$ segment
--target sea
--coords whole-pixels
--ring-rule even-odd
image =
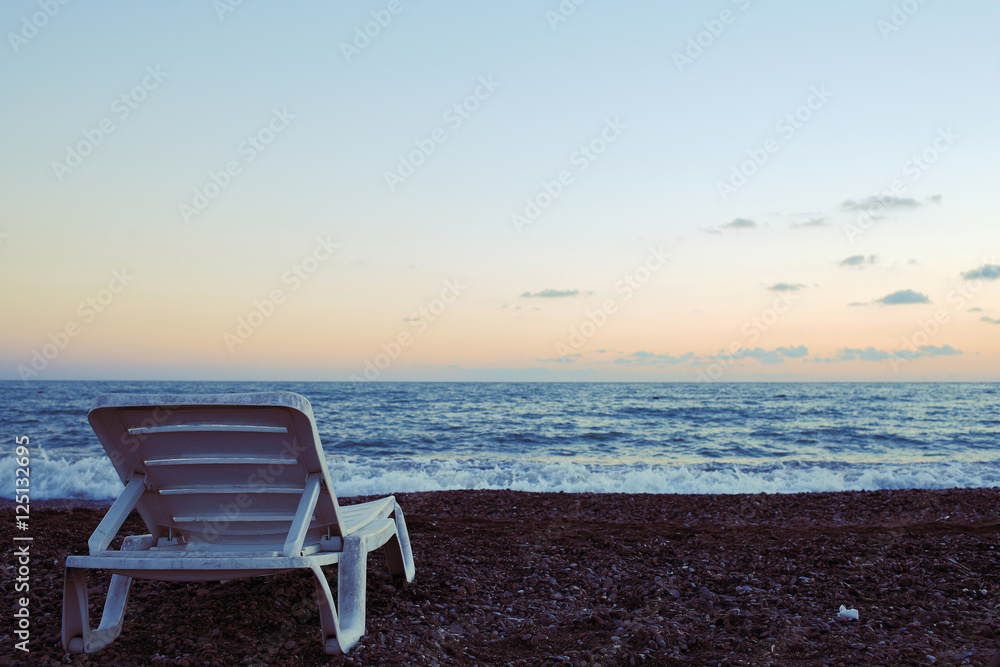
[[[102,393],[203,393],[292,391],[310,400],[338,497],[458,489],[504,489],[545,492],[726,494],[820,492],[856,490],[1000,487],[1000,383],[599,383],[129,382],[51,381],[47,382],[0,382],[0,432],[6,441],[0,460],[0,497],[14,498],[16,438],[29,443],[31,499],[114,499],[123,487],[86,419],[89,408]]]

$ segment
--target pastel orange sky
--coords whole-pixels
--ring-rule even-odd
[[[379,2],[329,6],[149,6],[65,5],[42,22],[37,3],[6,2],[0,10],[7,45],[0,52],[4,123],[0,123],[0,278],[4,287],[0,379],[156,379],[685,381],[798,380],[998,380],[1000,373],[1000,256],[995,187],[1000,80],[991,28],[1000,16],[996,3],[928,4],[898,16],[892,2],[851,1],[823,7],[735,0],[695,6],[585,3],[567,15],[556,2],[461,7]]]

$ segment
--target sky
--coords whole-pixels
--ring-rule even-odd
[[[995,36],[1000,4],[984,0],[960,3],[847,0],[836,3],[742,0],[684,3],[557,0],[462,3],[368,2],[103,2],[11,0],[0,7],[0,285],[0,379],[438,381],[995,381],[1000,379],[1000,235],[997,224],[996,156],[1000,150],[1000,53]]]

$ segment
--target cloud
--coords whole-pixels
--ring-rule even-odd
[[[842,348],[835,357],[821,360],[829,363],[835,362],[861,360],[866,361],[882,361],[890,358],[894,355],[890,352],[878,350],[870,346],[864,349],[848,348]]]
[[[840,266],[849,267],[858,267],[862,268],[866,265],[875,264],[877,261],[877,255],[871,255],[867,256],[861,255],[853,255],[842,260],[839,264]]]
[[[876,349],[870,346],[864,349],[852,348],[843,348],[839,350],[836,356],[824,358],[817,356],[811,361],[825,363],[833,363],[855,361],[882,361],[890,359],[914,359],[922,357],[930,357],[960,355],[964,354],[950,345],[939,346],[925,345],[914,350],[886,351]]]
[[[613,363],[631,365],[675,365],[693,360],[694,356],[691,352],[678,356],[667,354],[657,354],[646,351],[638,351],[628,355],[615,359]]]
[[[852,348],[843,348],[838,351],[836,356],[823,358],[818,356],[813,358],[813,362],[832,363],[854,361],[858,360],[867,361],[881,361],[892,358],[894,356],[892,352],[878,350],[870,346],[864,349]]]
[[[767,288],[772,291],[797,291],[802,289],[806,286],[802,284],[792,284],[781,282],[783,283],[777,283]]]
[[[546,289],[536,292],[525,292],[520,295],[523,298],[556,298],[575,297],[581,294],[580,290],[564,290]]]
[[[757,223],[753,220],[742,218],[737,218],[719,227],[715,227],[704,229],[705,232],[712,234],[721,234],[727,230],[731,230],[752,229],[757,227]]]
[[[806,228],[825,227],[829,226],[829,220],[825,217],[817,217],[801,223],[794,223],[790,226],[793,228]]]
[[[962,273],[962,278],[969,280],[983,279],[986,280],[993,280],[1000,279],[1000,265],[992,264],[986,264],[976,269]]]
[[[535,359],[536,362],[551,362],[558,363],[567,364],[575,362],[579,358],[583,356],[580,353],[556,358],[539,359]]]
[[[709,358],[716,360],[736,360],[749,358],[758,360],[765,365],[770,365],[783,363],[785,358],[798,358],[803,357],[808,354],[808,350],[804,345],[792,348],[784,347],[779,347],[773,350],[769,350],[758,347],[756,348],[744,348],[732,354],[723,353]]]
[[[888,295],[876,301],[880,304],[887,305],[918,304],[919,303],[930,303],[930,299],[924,294],[909,289],[898,291]]]
[[[1000,324],[1000,319],[997,319],[991,318],[987,316],[983,316],[982,315],[981,320],[982,321],[993,324]]]
[[[940,194],[935,194],[937,195],[932,195],[925,198],[925,202],[926,201],[934,203],[940,203],[942,199],[942,195]]]
[[[748,359],[755,359],[765,365],[782,364],[786,358],[803,358],[809,354],[808,348],[804,345],[794,347],[779,347],[773,350],[769,350],[761,348],[743,348],[734,353],[721,352],[715,355],[702,356],[689,352],[681,355],[659,354],[642,350],[615,358],[612,362],[608,361],[596,363],[611,363],[630,366],[650,366],[654,367],[673,366],[693,362],[697,363],[720,360],[731,366],[735,360]]]
[[[732,356],[736,359],[749,358],[756,359],[765,365],[779,364],[784,362],[784,357],[775,350],[766,350],[762,348],[754,348],[741,350]]]
[[[864,211],[871,211],[875,209],[887,208],[890,209],[913,208],[922,206],[917,200],[910,198],[903,198],[886,195],[874,195],[858,201],[854,200],[845,200],[841,206],[847,210]]]
[[[964,354],[959,350],[947,344],[943,346],[930,346],[932,345],[920,346],[918,349],[919,354],[916,356],[946,356],[959,355]]]

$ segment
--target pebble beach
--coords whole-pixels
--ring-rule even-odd
[[[104,650],[91,656],[64,654],[60,640],[63,571],[66,555],[86,552],[86,542],[108,505],[93,501],[46,501],[32,507],[31,636],[28,653],[5,649],[0,665],[166,665],[474,665],[987,665],[1000,648],[1000,489],[978,489],[731,495],[577,494],[471,490],[397,494],[407,518],[417,570],[413,584],[395,584],[389,581],[381,552],[369,556],[367,633],[347,657],[323,654],[312,582],[302,572],[219,583],[134,581],[121,637]],[[91,614],[99,614],[108,577],[92,572]],[[133,513],[118,535],[145,533],[141,520]],[[7,600],[14,599],[12,576],[0,581]],[[857,612],[857,620],[837,616],[841,606]],[[12,528],[7,521],[0,531],[10,545]],[[333,586],[336,567],[327,569]],[[5,566],[15,557],[9,547]]]

